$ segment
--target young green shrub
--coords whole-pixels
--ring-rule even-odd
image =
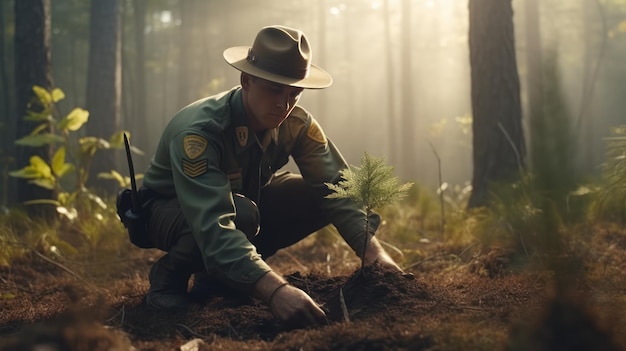
[[[530,175],[526,175],[521,181],[510,185],[501,185],[492,187],[490,206],[472,210],[469,220],[472,225],[473,231],[482,244],[487,247],[502,247],[527,256],[539,249],[544,229],[544,224],[543,220],[544,210],[538,207],[532,191],[532,179]]]
[[[84,245],[92,249],[105,245],[109,246],[114,243],[118,245],[128,240],[114,208],[114,199],[103,198],[95,192],[87,188],[90,166],[97,151],[124,148],[123,136],[125,131],[114,133],[109,140],[90,136],[79,136],[79,132],[89,119],[89,112],[77,107],[64,117],[57,111],[56,104],[65,97],[63,91],[57,88],[50,91],[36,85],[32,88],[37,98],[32,104],[25,119],[37,124],[30,134],[17,140],[16,145],[39,148],[43,146],[50,146],[51,152],[49,158],[36,155],[31,156],[28,165],[20,169],[9,172],[10,176],[27,179],[29,183],[52,191],[52,197],[27,201],[26,205],[41,204],[54,206],[59,216],[57,222],[45,224],[45,228],[34,229],[36,247],[38,242],[44,242],[43,249],[53,247],[62,255],[71,255],[79,252],[78,248]],[[101,174],[97,176],[117,181],[121,188],[129,185],[129,179],[113,170],[109,173]],[[132,151],[141,155],[141,151],[133,147]],[[27,237],[22,237],[23,241],[30,245],[27,241]]]
[[[616,221],[626,225],[626,125],[621,125],[611,129],[612,136],[606,138],[607,144],[607,150],[606,161],[603,166],[602,177],[601,183],[594,196],[595,200],[592,207],[593,214],[596,218],[605,220]]]
[[[101,198],[86,187],[89,176],[89,170],[94,156],[97,151],[123,147],[123,131],[115,133],[109,140],[88,136],[73,138],[73,133],[78,132],[84,124],[88,122],[89,114],[86,110],[79,108],[74,109],[64,117],[60,117],[55,105],[66,96],[61,89],[56,88],[50,92],[40,86],[34,86],[33,90],[38,98],[36,108],[30,108],[25,120],[39,123],[30,134],[19,139],[15,143],[22,146],[33,147],[51,146],[52,152],[49,160],[37,155],[30,156],[29,164],[21,169],[9,172],[10,176],[27,179],[29,183],[53,191],[53,199],[40,199],[29,201],[25,204],[47,204],[55,206],[58,213],[71,221],[75,220],[80,214],[80,210],[84,209],[83,214],[92,215],[94,210],[102,212],[108,207]]]

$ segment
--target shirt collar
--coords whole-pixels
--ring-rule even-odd
[[[231,117],[236,145],[235,145],[237,153],[243,152],[256,143],[262,146],[264,152],[272,141],[277,144],[278,140],[278,127],[267,131],[263,139],[264,140],[257,141],[256,134],[251,127],[243,104],[242,90],[241,87],[234,92],[231,101],[231,107],[232,115]]]

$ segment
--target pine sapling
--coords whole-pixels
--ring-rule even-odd
[[[341,179],[337,184],[329,183],[324,183],[332,192],[325,198],[334,199],[347,198],[352,200],[361,208],[365,210],[365,222],[364,226],[366,237],[365,235],[364,246],[361,255],[361,268],[363,270],[365,254],[369,243],[369,239],[371,232],[369,224],[369,218],[374,209],[379,209],[401,199],[406,196],[406,192],[414,183],[410,183],[400,184],[397,178],[393,176],[393,167],[386,165],[383,159],[370,156],[366,151],[362,157],[360,167],[351,166],[340,171]]]

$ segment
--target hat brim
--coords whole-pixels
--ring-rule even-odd
[[[257,77],[278,83],[300,88],[313,89],[320,89],[328,87],[332,84],[332,78],[328,72],[313,64],[311,65],[308,76],[302,79],[291,78],[271,73],[261,69],[249,63],[247,57],[250,47],[244,46],[230,47],[224,51],[223,56],[227,63],[239,70]]]

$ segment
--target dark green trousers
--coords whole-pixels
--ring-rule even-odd
[[[305,182],[300,175],[287,172],[275,174],[270,183],[261,189],[258,206],[246,197],[236,194],[234,200],[237,213],[235,225],[247,235],[264,259],[273,255],[280,249],[291,245],[329,224],[331,220],[320,209],[319,204],[325,190],[311,186]],[[161,259],[163,266],[180,276],[184,277],[204,270],[203,260],[190,228],[183,215],[177,197],[168,199],[154,199],[148,210],[149,216],[148,229],[155,247],[168,253]]]

